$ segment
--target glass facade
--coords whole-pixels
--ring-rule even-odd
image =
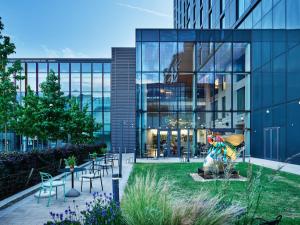
[[[297,0],[217,0],[213,1],[207,0],[174,0],[174,28],[203,29],[300,29],[300,2]]]
[[[75,97],[82,108],[83,107],[87,106],[89,114],[94,117],[96,122],[102,124],[102,128],[95,133],[97,143],[98,142],[106,142],[109,150],[110,148],[111,133],[110,118],[110,102],[111,95],[110,88],[111,82],[110,80],[111,60],[109,59],[43,59],[21,59],[23,70],[22,72],[26,79],[18,81],[18,93],[17,97],[19,101],[22,101],[23,96],[26,94],[26,90],[28,86],[38,94],[41,95],[40,84],[46,80],[46,76],[51,69],[58,75],[61,89],[64,93],[64,95],[70,98]],[[30,142],[29,144],[28,148],[30,149]]]
[[[213,133],[228,135],[234,133],[244,133],[246,141],[246,147],[250,146],[249,140],[250,116],[250,69],[251,47],[250,40],[233,40],[233,33],[228,34],[213,32],[206,36],[197,31],[152,30],[153,36],[149,39],[149,30],[137,30],[136,54],[137,58],[136,78],[137,111],[138,149],[140,149],[140,155],[157,156],[180,156],[189,150],[193,156],[199,155],[201,145],[206,144],[206,135]],[[226,38],[221,37],[225,34]]]

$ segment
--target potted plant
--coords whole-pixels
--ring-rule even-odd
[[[90,158],[91,157],[93,161],[95,161],[97,157],[97,152],[92,152],[94,153],[90,154]]]
[[[76,158],[73,154],[72,156],[68,157],[67,162],[70,168],[71,173],[73,170],[74,172],[74,168],[76,164]]]

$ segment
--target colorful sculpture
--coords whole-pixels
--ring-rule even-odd
[[[211,171],[211,168],[215,168],[216,165],[222,165],[222,168],[218,168],[220,169],[224,168],[224,167],[228,162],[228,160],[232,161],[236,160],[239,148],[243,143],[244,141],[244,136],[241,134],[235,134],[224,138],[218,135],[214,137],[210,135],[207,139],[209,144],[211,145],[208,151],[208,154],[204,161],[203,171]]]

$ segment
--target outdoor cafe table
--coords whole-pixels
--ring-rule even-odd
[[[59,172],[71,172],[71,185],[71,189],[64,195],[67,197],[76,197],[80,196],[80,192],[75,189],[74,186],[74,172],[85,171],[86,169],[87,168],[80,167],[76,167],[71,171],[69,167],[61,169],[60,168]]]

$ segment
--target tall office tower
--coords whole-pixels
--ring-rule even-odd
[[[300,28],[300,0],[174,0],[174,28],[179,29],[296,29]]]

